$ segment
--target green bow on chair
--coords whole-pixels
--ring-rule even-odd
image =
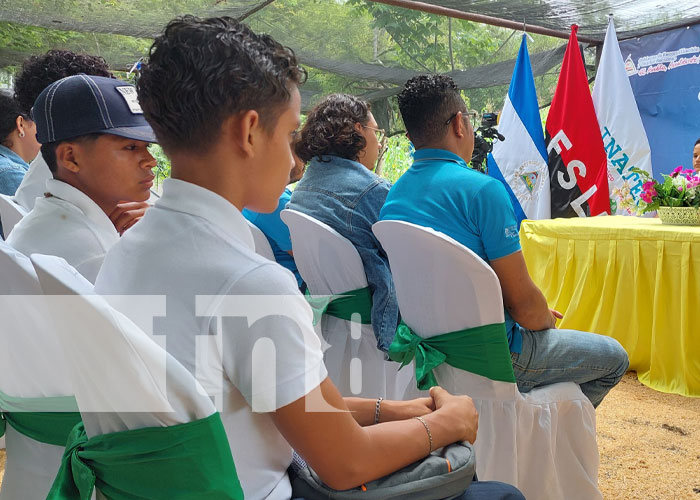
[[[308,289],[305,293],[305,298],[311,307],[313,314],[313,325],[318,324],[324,314],[349,321],[353,321],[353,316],[359,314],[361,324],[371,324],[372,295],[369,287],[362,288],[335,295],[329,296],[312,297]]]
[[[401,369],[415,359],[415,370],[418,389],[427,390],[438,384],[432,370],[444,363],[494,380],[515,383],[510,354],[504,323],[486,325],[439,335],[423,339],[402,321],[398,327],[397,332],[389,350],[389,359],[401,363]]]
[[[46,500],[89,500],[96,486],[107,498],[124,500],[142,498],[171,500],[188,498],[242,500],[243,494],[236,472],[227,437],[219,413],[217,412],[206,418],[187,423],[165,427],[154,427],[111,433],[88,438],[82,422],[75,426],[70,433],[59,471]]]
[[[81,419],[75,398],[71,396],[43,397],[20,397],[10,396],[0,392],[0,436],[4,435],[7,424],[23,435],[40,442],[63,447],[71,430]]]

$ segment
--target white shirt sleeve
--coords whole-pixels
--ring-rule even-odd
[[[274,263],[270,262],[257,267],[235,282],[223,303],[219,306],[216,315],[221,324],[222,340],[221,346],[224,369],[227,376],[244,397],[254,412],[270,412],[296,401],[317,387],[327,377],[320,340],[313,327],[311,310],[303,296],[298,290],[296,281],[290,273]]]

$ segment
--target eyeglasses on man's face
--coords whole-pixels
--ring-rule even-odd
[[[385,136],[385,130],[383,129],[375,128],[370,126],[364,125],[361,126],[364,128],[369,129],[374,131],[377,138],[377,140],[380,144],[382,142]]]
[[[478,113],[473,110],[471,111],[459,111],[452,114],[444,123],[445,126],[449,125],[452,121],[457,115],[457,114],[461,112],[463,117],[468,117],[468,119],[472,125],[473,129],[477,127],[477,123]]]

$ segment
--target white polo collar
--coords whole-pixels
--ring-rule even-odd
[[[169,178],[163,181],[163,196],[155,202],[155,207],[181,212],[205,219],[219,228],[225,233],[243,242],[251,251],[255,250],[254,239],[245,219],[239,210],[231,203],[220,195],[198,185],[177,179]]]
[[[54,197],[65,201],[75,206],[83,212],[86,217],[101,227],[108,228],[116,234],[117,232],[112,222],[107,215],[88,195],[71,185],[62,181],[52,178],[46,180],[46,191]]]

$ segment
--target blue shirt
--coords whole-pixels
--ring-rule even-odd
[[[380,214],[381,220],[400,220],[431,228],[447,235],[469,248],[487,262],[509,255],[520,250],[517,222],[508,194],[500,182],[468,167],[463,159],[449,151],[438,149],[420,149],[414,153],[414,163],[392,187]],[[506,328],[511,352],[522,352],[522,338],[519,327],[505,310]]]
[[[246,209],[242,211],[243,216],[261,230],[265,235],[269,242],[274,254],[276,262],[288,269],[294,274],[300,288],[303,282],[299,273],[293,257],[288,253],[292,250],[292,246],[288,227],[281,219],[280,214],[290,200],[292,191],[287,188],[280,197],[277,209],[273,212],[268,214],[263,213],[259,213]]]
[[[0,193],[10,196],[14,195],[24,176],[29,168],[29,166],[20,156],[10,149],[4,146],[0,145]],[[0,236],[4,237],[1,222],[0,224]]]
[[[309,163],[305,173],[293,192],[288,208],[302,212],[330,226],[354,245],[361,258],[372,297],[372,323],[378,347],[386,353],[394,337],[399,320],[399,310],[387,256],[371,229],[372,225],[379,220],[379,214],[391,185],[358,162],[334,156],[324,156],[323,161],[314,157]]]

